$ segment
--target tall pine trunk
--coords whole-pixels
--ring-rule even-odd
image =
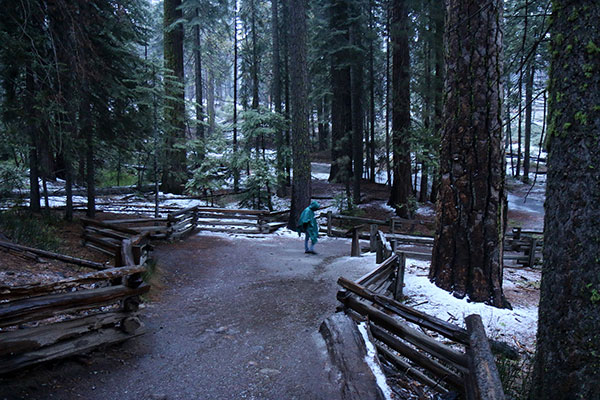
[[[360,204],[361,186],[361,182],[363,170],[363,112],[362,100],[363,84],[363,59],[362,55],[355,58],[354,62],[351,68],[351,97],[352,103],[351,107],[352,117],[352,149],[353,171],[353,202],[355,205]],[[352,26],[351,31],[351,43],[357,49],[362,49],[362,42],[359,36],[359,30],[357,26]]]
[[[187,179],[186,172],[186,153],[183,147],[185,139],[185,111],[183,53],[183,25],[179,23],[172,25],[182,19],[181,0],[164,0],[164,58],[165,68],[173,74],[172,79],[165,80],[165,93],[166,97],[165,118],[167,124],[165,146],[165,156],[161,189],[166,192],[179,194],[183,192],[184,186]]]
[[[500,81],[502,38],[500,23],[502,16],[502,0],[486,0],[485,7],[477,0],[449,0],[448,5],[448,15],[446,20],[447,66],[444,113],[444,124],[442,135],[440,168],[441,172],[440,190],[436,213],[437,220],[431,267],[429,277],[438,286],[461,298],[467,296],[473,301],[488,303],[497,307],[509,306],[502,292],[504,215],[505,210],[504,173],[504,153],[502,143],[501,101],[502,91]],[[469,15],[469,23],[461,23],[465,15]]]
[[[389,205],[395,208],[397,216],[409,218],[411,213],[409,203],[412,195],[411,172],[410,145],[409,141],[410,129],[410,71],[409,38],[408,26],[409,22],[406,0],[392,0],[391,37],[393,47],[392,62],[392,132],[393,172],[394,172]]]
[[[290,12],[290,38],[289,42],[290,48],[290,84],[294,89],[294,94],[291,98],[292,155],[293,161],[292,201],[288,226],[291,230],[296,228],[296,223],[303,209],[309,205],[311,197],[311,166],[310,161],[309,114],[307,50],[307,0],[289,0]]]
[[[204,126],[203,103],[202,70],[201,37],[200,39],[200,27],[198,23],[196,23],[193,28],[194,54],[194,59],[195,63],[194,68],[195,95],[196,99],[195,111],[196,115],[196,136],[202,140],[204,137]],[[200,14],[199,8],[195,8],[195,17],[198,18]]]
[[[544,264],[542,270],[536,357],[534,365],[532,399],[597,399],[600,394],[600,270],[599,265],[600,245],[600,143],[597,138],[600,128],[600,34],[596,24],[600,17],[600,3],[594,2],[555,0],[553,3],[550,52],[553,56],[550,67],[549,84],[548,164],[544,225]]]

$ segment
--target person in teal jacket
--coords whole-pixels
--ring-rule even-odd
[[[319,227],[315,217],[314,211],[319,210],[319,203],[313,200],[310,205],[306,208],[305,208],[301,214],[297,224],[297,229],[299,236],[303,233],[305,233],[305,253],[316,254],[314,250],[314,246],[318,240],[318,235]],[[311,243],[309,244],[309,238]]]

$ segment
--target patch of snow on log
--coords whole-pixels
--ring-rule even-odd
[[[365,322],[358,323],[358,328],[363,338],[366,347],[367,353],[365,357],[365,361],[373,373],[376,379],[377,384],[381,390],[387,400],[392,400],[391,390],[387,383],[386,377],[381,368],[376,358],[377,354],[376,350],[368,335]]]

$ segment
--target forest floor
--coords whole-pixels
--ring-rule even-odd
[[[157,264],[152,290],[142,311],[148,333],[123,344],[96,351],[89,355],[53,362],[0,378],[0,399],[245,399],[335,399],[339,394],[333,381],[323,342],[318,333],[318,325],[334,312],[337,305],[335,282],[340,275],[354,280],[375,267],[374,255],[369,253],[360,258],[349,258],[350,244],[347,239],[321,238],[317,247],[318,255],[304,255],[302,240],[289,231],[282,230],[274,234],[249,236],[200,233],[180,242],[157,244],[154,254]],[[504,291],[515,310],[501,310],[455,298],[430,284],[427,279],[428,262],[408,259],[406,282],[407,304],[461,325],[463,317],[474,311],[481,314],[489,334],[531,353],[534,347],[540,273],[538,268],[505,268]],[[538,230],[543,227],[543,190],[537,188],[525,199],[529,186],[513,182],[509,186],[509,225]],[[80,272],[49,264],[40,266],[4,253],[0,266],[0,281],[20,283],[28,279],[58,279]],[[388,218],[393,212],[385,204],[388,193],[386,185],[366,184],[362,216],[381,219]],[[324,180],[328,165],[313,164],[313,194],[322,198],[323,211],[330,209],[336,213],[334,196],[344,190],[340,185],[333,185]],[[68,224],[59,232],[69,244],[66,253],[87,258],[86,250],[77,250],[81,229],[79,224]],[[433,220],[433,204],[424,204],[417,210],[419,218]],[[111,218],[109,213],[100,213],[101,218]]]

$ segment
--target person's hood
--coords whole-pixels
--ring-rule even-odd
[[[309,207],[310,207],[311,210],[315,211],[315,210],[319,209],[320,206],[318,202],[316,201],[312,201]]]

